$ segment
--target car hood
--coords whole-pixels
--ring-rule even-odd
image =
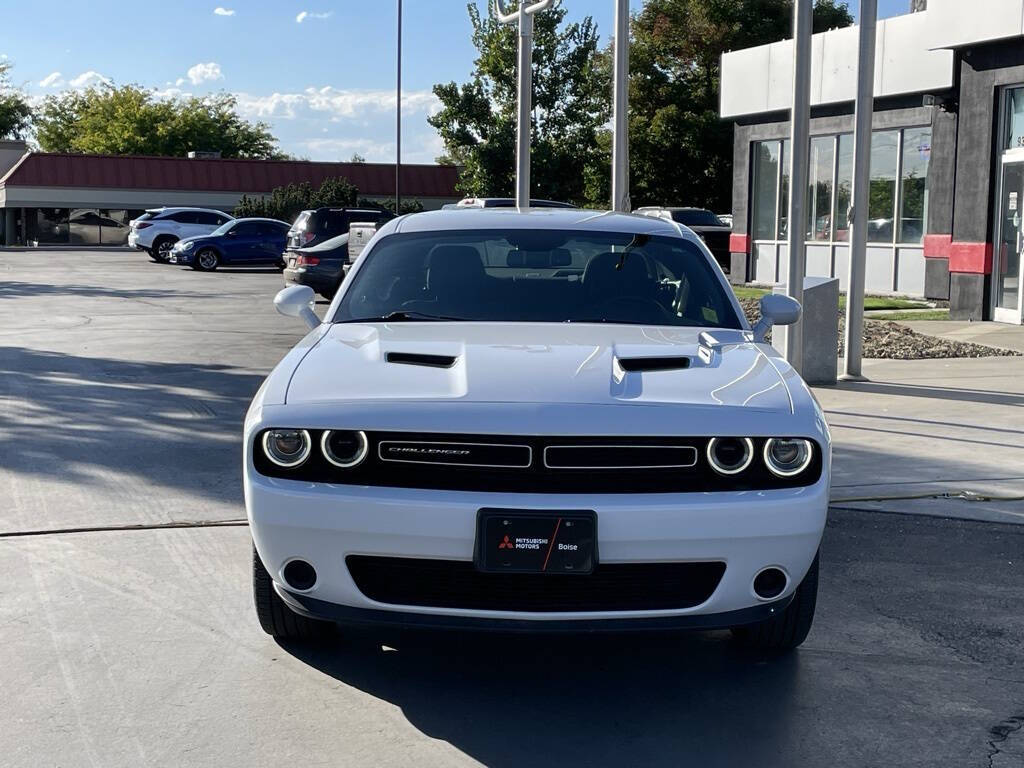
[[[667,404],[727,407],[791,413],[793,400],[777,362],[744,331],[703,329],[593,324],[423,323],[335,324],[326,329],[292,372],[285,399],[287,404],[396,401],[408,404],[418,401],[487,403],[604,404]],[[652,358],[671,358],[668,370],[630,370]]]
[[[197,246],[202,244],[219,240],[219,237],[213,237],[209,235],[194,235],[196,236],[191,236],[180,239],[175,245],[183,248],[185,244],[192,243]]]

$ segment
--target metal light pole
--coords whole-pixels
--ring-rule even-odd
[[[802,304],[806,260],[805,231],[807,221],[805,203],[808,185],[811,53],[813,0],[797,0],[794,4],[794,52],[793,101],[791,113],[790,192],[788,221],[788,267],[787,294]],[[802,368],[802,320],[784,327],[782,346],[786,358],[798,373]]]
[[[531,141],[532,79],[533,15],[549,7],[554,0],[540,0],[528,5],[522,0],[517,10],[509,13],[506,8],[506,0],[497,0],[497,19],[505,24],[518,20],[519,28],[518,66],[518,105],[516,161],[517,165],[516,178],[516,205],[521,210],[528,210],[530,201],[530,151]]]
[[[401,215],[401,206],[400,171],[401,165],[402,101],[402,20],[403,0],[397,0],[397,59],[396,114],[396,165],[395,188],[395,215]]]
[[[849,266],[845,332],[844,339],[845,351],[843,380],[862,380],[863,322],[867,229],[869,210],[869,190],[873,105],[873,91],[876,36],[877,0],[860,0],[858,74],[855,115],[852,204],[849,220]]]
[[[615,13],[614,76],[614,119],[612,177],[612,207],[613,211],[628,212],[631,207],[629,191],[629,157],[628,112],[630,27],[629,0],[616,0]]]

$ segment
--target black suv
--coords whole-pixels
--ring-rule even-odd
[[[311,247],[343,234],[347,234],[352,223],[370,222],[375,223],[378,228],[395,216],[391,212],[381,208],[340,208],[325,207],[302,211],[288,231],[287,246],[288,250]]]

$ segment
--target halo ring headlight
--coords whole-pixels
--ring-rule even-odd
[[[325,459],[334,466],[345,469],[352,468],[363,462],[368,454],[368,441],[364,431],[353,431],[349,433],[355,437],[355,451],[349,458],[338,457],[331,448],[330,442],[333,435],[343,431],[339,430],[328,430],[323,433],[321,440],[321,450]]]
[[[709,440],[706,453],[708,461],[715,471],[724,475],[736,475],[747,469],[753,460],[755,451],[751,438],[730,437],[722,438],[716,437]],[[724,462],[718,454],[718,448],[725,447],[726,441],[734,441],[743,447],[742,458],[730,463]]]
[[[763,454],[764,463],[771,472],[779,477],[793,477],[805,471],[811,463],[814,453],[813,445],[809,440],[798,438],[771,438],[765,442]]]
[[[264,454],[273,464],[283,468],[294,468],[299,466],[307,460],[311,452],[312,442],[308,431],[304,429],[269,429],[263,434],[262,443]]]

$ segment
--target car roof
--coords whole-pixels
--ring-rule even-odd
[[[243,218],[235,219],[235,223],[248,222],[267,222],[284,225],[285,226],[292,226],[286,222],[272,218],[254,217]]]
[[[146,213],[163,213],[185,211],[213,213],[226,216],[230,218],[234,218],[232,215],[221,210],[215,209],[195,207],[175,206],[165,206],[156,208],[146,209]]]
[[[480,208],[469,218],[463,211],[446,210],[425,212],[408,215],[397,220],[393,231],[402,233],[474,229],[585,229],[593,231],[618,232],[637,234],[685,236],[688,230],[674,223],[653,217],[607,211],[553,208],[534,209],[524,212],[514,208]]]
[[[661,210],[668,211],[689,211],[712,212],[710,209],[690,206],[645,206],[637,209],[637,211],[657,211]]]

